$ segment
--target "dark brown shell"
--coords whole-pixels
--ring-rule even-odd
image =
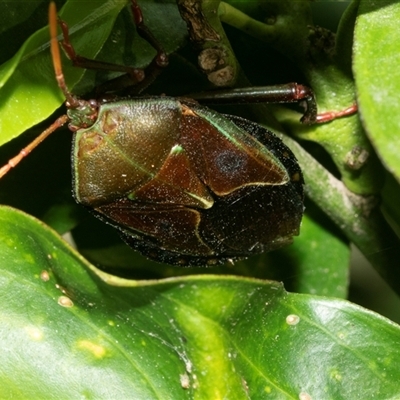
[[[209,266],[274,249],[291,242],[292,236],[298,234],[303,211],[303,180],[300,168],[293,154],[287,146],[271,132],[248,120],[218,113],[205,107],[171,98],[160,98],[120,101],[101,106],[96,123],[88,129],[78,131],[74,141],[73,164],[75,199],[88,207],[100,218],[117,228],[128,244],[153,260],[183,266]]]

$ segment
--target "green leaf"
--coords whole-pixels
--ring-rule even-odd
[[[44,27],[30,36],[15,55],[0,67],[0,144],[6,143],[27,129],[49,117],[64,101],[56,82],[50,55],[48,27]],[[114,24],[122,9],[128,4],[128,0],[100,0],[90,1],[68,0],[58,14],[68,24],[71,42],[77,54],[93,60],[106,42],[105,48],[100,55],[100,60],[142,67],[148,65],[155,54],[155,50],[135,33],[135,29],[131,14],[127,12],[124,18],[120,17],[114,30]],[[146,3],[143,9],[144,16],[151,16],[148,20],[149,27],[155,36],[162,38],[162,44],[168,52],[173,52],[181,45],[186,32],[184,23],[180,19],[176,4],[171,0],[162,4],[152,1]],[[83,77],[85,69],[72,66],[70,61],[63,57],[63,69],[68,87],[72,90]],[[131,54],[121,54],[121,50],[127,47],[133,47],[135,52],[133,59]],[[93,88],[94,82],[82,86],[86,91]],[[14,13],[18,12],[18,2],[14,2]],[[9,30],[9,35],[13,35],[13,31]],[[166,22],[162,23],[164,17]]]
[[[292,290],[343,297],[347,283],[348,246],[321,215],[315,215],[307,204],[307,215],[293,246],[216,269],[178,269],[149,261],[119,242],[117,232],[103,239],[100,227],[84,223],[73,229],[96,245],[76,242],[95,263],[105,265],[110,272],[119,265],[136,277],[171,277],[178,274],[191,276],[158,280],[125,280],[99,271],[64,243],[54,232],[31,217],[6,207],[0,209],[0,398],[199,398],[350,399],[359,398],[400,399],[398,380],[400,365],[400,327],[383,318],[342,300],[287,293],[279,283],[226,275],[230,274],[284,279]],[[71,137],[66,128],[51,137],[0,182],[0,201],[32,212],[62,233],[85,218],[72,203],[69,152]],[[48,51],[48,32],[46,27],[28,39],[18,54],[0,69],[0,123],[12,121],[1,129],[7,140],[51,113],[63,100],[56,85]],[[62,14],[72,30],[71,39],[81,55],[137,66],[146,66],[155,51],[139,42],[130,17],[128,0],[95,0],[88,2],[68,0]],[[396,255],[399,243],[390,239],[389,228],[360,210],[357,198],[344,188],[343,184],[312,158],[296,151],[298,144],[288,143],[298,155],[307,184],[306,189],[324,211],[380,269],[391,268],[388,281],[397,286]],[[299,67],[293,63],[276,63],[270,48],[226,26],[226,32],[249,79],[260,84],[290,81],[285,74]],[[31,34],[46,24],[47,16],[39,23],[38,10],[29,3],[21,12],[20,1],[4,2],[0,0],[6,18],[0,38],[2,60],[9,59]],[[175,0],[139,0],[146,22],[168,52],[175,51],[185,39],[186,27],[179,24]],[[206,88],[194,71],[195,57],[189,48],[171,57],[170,65],[151,87],[152,93],[184,94],[190,84]],[[343,92],[352,93],[352,76],[347,74],[351,87],[345,86],[317,64],[311,70],[323,78],[319,99],[344,106],[349,102]],[[351,37],[358,4],[354,3],[341,24],[335,62],[347,68],[350,64]],[[63,57],[66,79],[75,93],[84,93],[104,78],[100,73],[83,73]],[[356,137],[352,117],[323,126],[333,149]],[[33,136],[51,123],[45,122],[1,149],[2,163],[20,151]],[[383,206],[398,224],[396,201],[399,185],[393,180],[388,182],[383,193]],[[261,2],[263,6],[283,5],[296,18],[296,13],[290,1]],[[291,34],[297,36],[307,25],[290,24]],[[247,2],[255,11],[254,19],[262,19],[257,2]],[[372,193],[365,181],[358,181],[363,193]],[[348,126],[340,138],[334,132],[347,122]],[[250,110],[243,115],[257,121],[257,114]],[[376,2],[378,8],[392,3]],[[283,34],[287,33],[287,22],[282,25]],[[47,1],[36,1],[46,9]],[[278,46],[286,53],[290,47]]]
[[[399,397],[398,374],[400,367],[400,327],[377,315],[345,301],[312,296],[286,293],[279,283],[234,277],[196,276],[155,281],[129,281],[102,273],[88,263],[65,244],[54,232],[33,218],[7,207],[0,207],[0,214],[0,327],[0,398],[39,398],[74,398],[154,398],[233,399],[256,398],[293,399],[310,397],[315,399],[340,398],[378,398],[385,399]]]
[[[7,142],[34,125],[44,120],[58,108],[64,101],[56,82],[50,56],[48,27],[44,27],[29,37],[15,56],[2,65],[0,69],[0,144]],[[72,41],[77,52],[91,58],[95,56],[109,35],[115,19],[122,8],[126,5],[126,0],[98,0],[94,2],[85,2],[73,0],[69,0],[60,12],[60,17],[68,22]],[[81,78],[84,72],[82,69],[65,66],[64,68],[67,78],[67,84],[72,88]]]
[[[294,271],[295,276],[291,279],[295,282],[293,289],[297,292],[317,295],[347,298],[349,276],[350,250],[349,245],[345,242],[332,231],[327,221],[320,217],[319,222],[315,219],[305,215],[302,221],[300,237],[295,238],[294,244],[280,251],[283,260],[291,263],[295,266]]]
[[[360,111],[365,128],[379,156],[386,167],[400,180],[400,161],[399,128],[397,116],[400,112],[400,100],[398,95],[400,88],[400,56],[397,45],[400,39],[400,30],[390,28],[397,26],[400,16],[400,3],[396,1],[384,1],[374,2],[363,0],[360,2],[355,32],[354,49],[354,70]]]

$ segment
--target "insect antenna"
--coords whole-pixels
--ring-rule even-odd
[[[62,115],[49,127],[24,148],[14,157],[9,160],[7,164],[0,168],[0,179],[8,172],[13,168],[35,148],[43,141],[52,133],[59,128],[65,124],[68,120],[67,115]]]
[[[56,7],[55,3],[51,2],[49,6],[49,19],[50,41],[50,46],[55,75],[59,88],[61,89],[67,102],[67,106],[71,108],[75,108],[79,106],[79,101],[69,90],[66,84],[63,72],[62,67],[59,44],[57,38],[57,29],[58,23]]]

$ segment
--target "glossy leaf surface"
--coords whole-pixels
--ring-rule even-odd
[[[380,317],[345,302],[288,294],[279,289],[271,295],[273,284],[221,276],[188,277],[152,282],[145,288],[146,282],[133,282],[131,289],[110,287],[86,271],[91,267],[46,229],[42,229],[8,209],[1,217],[0,263],[1,329],[0,397],[33,398],[90,397],[92,393],[111,398],[136,397],[215,398],[215,388],[230,398],[266,398],[298,398],[301,393],[318,399],[333,398],[398,398],[399,328]],[[349,250],[347,241],[319,215],[309,214],[301,226],[301,234],[293,246],[228,266],[212,269],[178,269],[150,262],[120,243],[114,232],[73,205],[71,197],[70,164],[70,132],[61,130],[0,182],[0,201],[31,212],[63,232],[80,223],[73,231],[79,248],[97,264],[115,272],[140,278],[212,273],[245,275],[285,281],[285,287],[291,290],[346,297]],[[371,180],[368,171],[360,181],[358,172],[346,170],[347,177],[331,176],[326,170],[337,172],[325,155],[319,165],[312,156],[297,152],[307,183],[307,193],[337,224],[350,241],[364,249],[365,254],[380,258],[376,265],[394,273],[391,282],[399,282],[395,263],[400,257],[385,257],[388,247],[387,225],[368,223],[352,205],[353,195],[346,190],[343,181],[359,193],[378,193],[380,186],[366,184]],[[262,84],[295,81],[306,83],[296,63],[278,57],[270,47],[224,26],[239,61],[252,83]],[[311,69],[312,83],[324,108],[343,108],[354,98],[352,75],[344,78],[331,70],[330,60],[322,57],[322,62]],[[10,58],[11,39],[19,38],[14,53],[32,32],[46,24],[46,20],[29,30],[32,20],[39,21],[24,3],[22,13],[14,12],[23,2],[0,1],[0,20],[5,15],[1,46],[2,62]],[[154,94],[182,95],[193,82],[202,90],[206,88],[193,63],[187,62],[188,46],[171,63],[152,89]],[[344,167],[342,149],[349,151],[347,140],[359,142],[359,119],[355,116],[322,126],[309,135],[318,143],[330,143],[329,149],[340,167]],[[100,59],[147,63],[124,53],[129,18],[123,13],[115,20],[114,29],[98,55]],[[338,37],[347,43],[347,51],[337,53],[341,62],[350,66],[352,61],[351,44],[359,1],[353,1]],[[394,225],[399,226],[398,207],[399,185],[394,179],[388,179],[383,202]],[[289,35],[289,43],[299,49],[296,39],[310,25],[285,18],[277,27]],[[23,109],[14,102],[12,125],[0,132],[6,136],[22,118],[31,118],[30,126],[37,122],[36,108]],[[369,307],[374,308],[377,302],[384,302],[394,319],[399,307],[395,300],[388,301],[384,294],[364,291]],[[0,150],[3,163],[19,151],[37,133],[31,132]],[[245,107],[225,111],[263,123],[266,112],[242,111]],[[28,77],[34,82],[44,69],[39,57],[32,57]],[[168,30],[162,22],[158,28],[163,40],[170,38],[177,21],[168,15]],[[273,7],[275,3],[303,19],[304,14],[294,13],[293,0],[262,2]],[[73,299],[73,308],[64,308],[56,303],[63,294]],[[330,7],[343,2],[313,2],[298,0],[307,6]],[[89,55],[92,37],[83,30],[74,36],[74,42],[88,39]],[[76,18],[84,18],[81,7],[93,2],[75,1]],[[289,314],[300,315],[300,322],[294,326],[283,322]],[[39,107],[48,98],[43,85],[35,100]],[[163,7],[161,13],[150,11],[151,20],[163,21],[166,12]],[[397,24],[389,23],[385,29],[395,38]],[[64,294],[55,287],[55,279],[72,292]],[[374,1],[376,7],[393,6],[398,2]],[[5,103],[14,91],[2,91],[0,102]],[[39,277],[43,270],[50,271],[50,281],[45,282]],[[292,56],[291,47],[279,46],[285,56]],[[380,56],[393,59],[391,45]],[[86,92],[87,74],[77,89]],[[396,72],[389,62],[385,78]],[[383,125],[394,118],[392,114],[384,114]],[[145,11],[152,1],[139,0]],[[10,63],[3,67],[12,74],[14,65]],[[292,119],[297,129],[299,116],[297,112]],[[108,321],[121,321],[117,330]],[[303,331],[307,315],[312,324]],[[285,336],[286,332],[299,334],[298,338]],[[16,19],[7,18],[6,7]],[[167,8],[174,9],[175,0],[170,1]],[[257,2],[245,2],[249,6],[257,8]],[[261,28],[271,29],[264,19]],[[144,351],[138,342],[141,338],[146,346]],[[227,385],[237,391],[230,396]],[[356,81],[357,93],[364,88]],[[42,130],[51,124],[51,120],[43,123]],[[280,335],[273,343],[269,336]],[[362,117],[368,119],[368,113],[362,110]],[[369,18],[372,12],[359,14]],[[315,25],[324,25],[315,17]],[[369,80],[361,81],[368,89]],[[370,170],[381,172],[375,165]],[[268,300],[271,308],[263,307]],[[111,351],[104,356],[103,348]],[[153,3],[163,6],[165,1]]]
[[[344,301],[286,293],[280,284],[234,277],[198,276],[160,281],[127,281],[101,273],[66,246],[56,234],[34,219],[7,207],[2,207],[0,213],[1,334],[0,392],[2,396],[59,398],[60,391],[64,397],[153,398],[259,398],[292,399],[307,394],[312,398],[357,398],[361,392],[364,398],[394,398],[400,394],[397,379],[400,366],[400,327],[377,315]]]

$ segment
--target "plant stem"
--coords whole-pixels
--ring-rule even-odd
[[[293,1],[285,0],[262,2],[237,2],[230,0],[234,6],[221,1],[219,9],[220,17],[222,21],[266,43],[266,53],[270,47],[280,52],[303,73],[316,96],[319,112],[344,110],[355,103],[355,88],[351,70],[351,40],[343,40],[353,34],[355,17],[350,19],[347,13],[341,28],[337,43],[334,33],[312,25],[310,0]],[[328,124],[321,124],[310,126],[296,127],[292,133],[300,138],[317,142],[324,147],[331,156],[341,174],[343,182],[352,192],[362,195],[378,194],[382,186],[382,168],[366,135],[358,118],[354,117],[336,120]],[[355,169],[352,156],[358,153],[367,155],[356,160],[358,164]],[[349,11],[352,17],[353,8]]]
[[[359,196],[349,191],[343,183],[332,175],[295,141],[286,136],[282,139],[294,152],[301,165],[308,167],[303,169],[306,184],[306,194],[313,201],[337,224],[351,242],[356,245],[386,282],[400,295],[400,282],[399,278],[400,270],[400,241],[384,218],[377,205],[374,197]],[[319,182],[318,186],[313,182]],[[321,185],[322,181],[327,184]]]

